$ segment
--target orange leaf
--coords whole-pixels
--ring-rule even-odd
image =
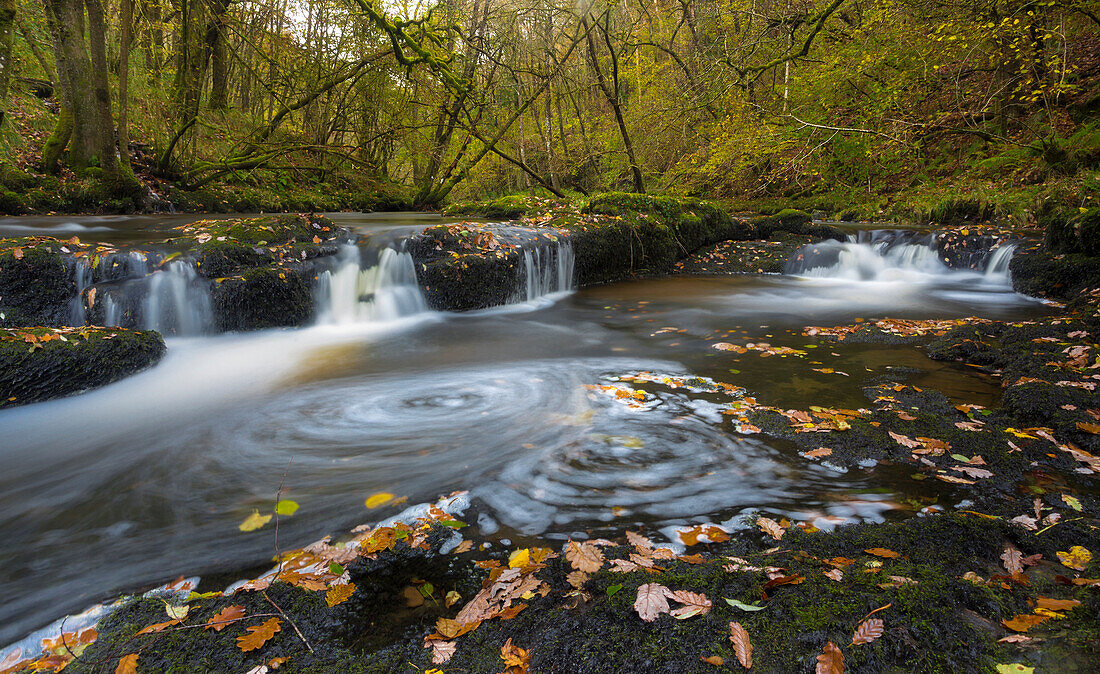
[[[526,674],[531,656],[529,650],[523,649],[513,644],[510,637],[501,648],[501,657],[505,664],[509,668],[508,672],[516,674]]]
[[[246,628],[247,634],[237,637],[237,643],[239,649],[245,652],[258,649],[264,646],[275,634],[281,630],[281,621],[277,618],[272,618],[260,625],[251,626]]]
[[[115,670],[115,674],[136,674],[136,668],[139,655],[134,653],[121,657]]]
[[[823,653],[817,656],[816,674],[843,674],[844,670],[844,658],[842,653],[838,647],[830,640],[823,649]]]
[[[155,624],[146,627],[136,633],[138,635],[161,632],[168,627],[181,623],[181,620],[171,620],[164,622]]]
[[[892,550],[881,548],[871,548],[864,551],[869,554],[884,558],[896,558],[900,557],[900,554]]]
[[[1036,598],[1036,606],[1040,608],[1057,611],[1067,610],[1075,607],[1081,604],[1080,600],[1070,599],[1057,599],[1040,596]]]
[[[730,635],[729,638],[732,643],[739,662],[745,669],[751,669],[752,665],[752,646],[749,635],[742,625],[738,622],[729,622]]]
[[[1083,422],[1077,422],[1076,426],[1080,430],[1084,431],[1091,434],[1100,434],[1100,424],[1087,423]]]
[[[686,546],[691,546],[699,544],[701,542],[700,538],[705,537],[709,543],[720,543],[729,540],[729,534],[723,529],[715,525],[698,525],[689,529],[678,532],[679,537]]]
[[[881,619],[872,618],[864,621],[858,626],[853,636],[852,645],[857,645],[869,643],[877,639],[883,635],[884,623]]]
[[[244,617],[246,612],[243,606],[233,605],[225,608],[209,620],[203,629],[206,630],[212,629],[216,631],[220,631],[224,629],[234,622]]]
[[[1016,615],[1012,620],[1002,620],[1002,624],[1009,629],[1018,632],[1027,632],[1030,628],[1049,620],[1047,616],[1027,614]]]
[[[712,603],[704,594],[691,592],[686,590],[678,590],[668,594],[668,598],[686,605],[671,611],[670,615],[678,619],[684,619],[698,615],[704,615],[710,611]]]
[[[339,585],[334,585],[327,591],[325,599],[329,607],[333,607],[349,599],[355,591],[356,587],[354,583],[347,583]]]

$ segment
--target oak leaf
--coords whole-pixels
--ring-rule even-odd
[[[1023,572],[1023,564],[1022,560],[1023,556],[1020,550],[1009,544],[1000,556],[1004,563],[1004,567],[1011,576]]]
[[[508,668],[506,671],[509,674],[526,674],[531,657],[530,651],[519,647],[513,644],[510,637],[501,648],[501,652],[500,657]]]
[[[653,622],[660,614],[670,612],[667,598],[671,593],[665,586],[654,583],[649,583],[639,586],[633,607],[644,622]]]
[[[160,632],[169,627],[179,624],[182,620],[172,620],[147,626],[135,634],[140,635]]]
[[[824,648],[822,654],[817,655],[816,674],[843,674],[844,670],[844,658],[842,653],[838,647],[830,640]]]
[[[881,637],[883,633],[884,623],[881,619],[873,618],[865,619],[856,629],[852,641],[852,645],[859,645],[869,643]]]
[[[432,648],[432,662],[435,664],[444,664],[452,657],[456,649],[456,644],[451,641],[447,641],[436,639],[426,638],[424,642],[424,648]]]
[[[747,669],[751,669],[752,665],[752,646],[750,638],[747,632],[739,622],[729,622],[730,635],[729,638],[733,645],[734,650],[740,664]]]
[[[583,571],[571,571],[566,577],[567,582],[573,587],[578,589],[582,587],[590,578],[589,574]]]
[[[216,631],[220,631],[224,629],[234,622],[245,616],[246,612],[244,606],[233,605],[224,608],[207,622],[203,629],[206,630],[212,629]]]
[[[574,570],[586,573],[596,573],[603,565],[605,560],[602,551],[596,546],[587,542],[578,543],[571,540],[566,544],[565,556]]]
[[[281,621],[277,618],[272,618],[260,625],[251,626],[246,628],[246,634],[237,637],[237,647],[246,652],[259,649],[265,645],[275,634],[281,630]]]
[[[1057,599],[1040,596],[1036,598],[1036,607],[1056,611],[1068,610],[1082,604],[1079,600],[1071,599]]]
[[[330,608],[346,601],[352,596],[356,588],[355,584],[350,582],[343,584],[331,586],[326,593],[326,602]]]
[[[1083,572],[1092,558],[1091,552],[1087,549],[1081,546],[1072,546],[1068,552],[1058,551],[1056,554],[1059,560],[1064,566]]]

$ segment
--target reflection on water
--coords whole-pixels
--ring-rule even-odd
[[[860,386],[868,376],[894,373],[983,405],[997,395],[997,383],[948,364],[930,363],[917,348],[818,343],[801,335],[802,326],[881,316],[932,318],[973,315],[1003,318],[1034,316],[1043,306],[1009,292],[1002,280],[977,273],[939,272],[902,280],[786,277],[670,278],[609,285],[530,305],[459,315],[421,311],[400,320],[339,320],[304,330],[169,340],[169,356],[153,370],[85,395],[1,412],[0,535],[0,644],[106,595],[178,574],[240,568],[270,558],[271,531],[241,534],[236,525],[254,508],[268,508],[285,471],[288,494],[302,505],[298,513],[280,525],[280,546],[289,547],[388,513],[363,508],[364,496],[388,490],[421,502],[456,489],[471,489],[485,531],[556,535],[643,525],[657,531],[700,520],[725,521],[759,508],[824,525],[851,518],[880,519],[913,487],[891,467],[841,473],[802,459],[782,441],[732,434],[721,409],[737,393],[710,385],[683,385],[693,375],[728,382],[770,405],[863,404]],[[804,359],[715,351],[717,339],[759,341],[806,350]],[[356,302],[372,280],[348,275],[346,292]],[[628,386],[636,397],[609,395],[602,387]],[[655,373],[651,381],[620,381],[641,372]],[[823,365],[850,376],[816,373]]]

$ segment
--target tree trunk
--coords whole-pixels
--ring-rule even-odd
[[[226,14],[231,0],[213,0],[208,4],[211,13],[208,21],[206,35],[206,52],[210,57],[211,79],[211,87],[209,101],[209,107],[213,110],[225,110],[228,106],[228,78],[229,66],[225,32]]]
[[[54,175],[58,172],[60,159],[63,152],[71,137],[74,125],[72,113],[68,107],[62,105],[55,127],[43,146],[42,155],[42,161],[46,171]]]
[[[130,162],[128,122],[128,95],[129,63],[132,39],[133,15],[133,0],[120,0],[120,54],[118,96],[118,141],[119,157],[124,167],[130,167]]]
[[[14,67],[14,62],[12,52],[15,24],[16,10],[14,0],[0,0],[0,130],[5,120],[9,85]]]

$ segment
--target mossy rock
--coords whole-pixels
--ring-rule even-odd
[[[20,194],[13,191],[0,189],[0,214],[13,215],[20,215],[26,212],[27,207],[25,198]]]
[[[66,318],[68,300],[75,295],[75,285],[59,241],[24,238],[0,239],[0,320],[0,325],[37,325],[58,324]]]
[[[1017,252],[1013,257],[1009,267],[1012,277],[1013,289],[1017,292],[1028,295],[1062,300],[1075,298],[1081,290],[1100,283],[1100,257],[1091,257],[1078,254],[1055,255],[1049,252],[1031,249]]]
[[[306,324],[314,317],[314,298],[307,274],[303,269],[261,267],[245,271],[242,275],[219,280],[213,287],[213,307],[217,328],[222,331],[253,330],[280,327],[298,327]]]
[[[26,404],[62,397],[104,386],[152,366],[164,355],[166,349],[162,337],[156,332],[106,328],[81,327],[77,328],[35,328],[0,328],[0,408]]]
[[[1059,211],[1040,217],[1040,224],[1044,229],[1044,244],[1047,250],[1056,253],[1074,253],[1093,256],[1100,256],[1100,208],[1092,208],[1081,212]]]
[[[199,246],[209,242],[246,244],[260,246],[276,246],[293,243],[333,241],[347,232],[323,216],[311,214],[281,214],[242,219],[204,220],[175,228],[180,234],[169,241],[178,244]]]
[[[450,205],[443,209],[443,214],[449,216],[469,216],[493,219],[513,220],[528,215],[544,213],[557,206],[567,204],[568,200],[550,199],[523,194],[521,195],[508,195],[488,200],[473,202],[463,202]]]

